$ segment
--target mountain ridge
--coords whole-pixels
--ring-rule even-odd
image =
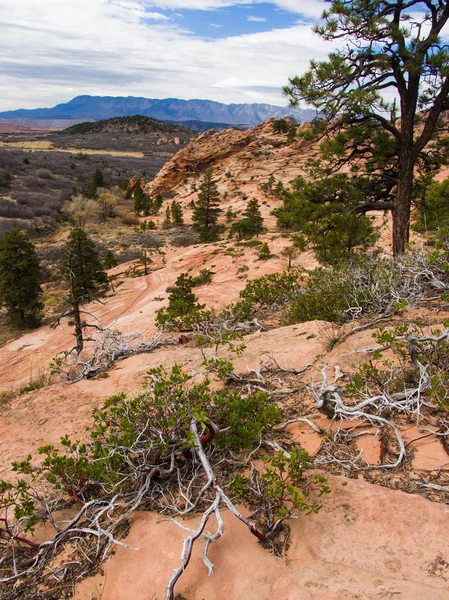
[[[65,103],[61,103],[51,108],[22,109],[0,112],[0,120],[21,118],[55,120],[99,120],[123,116],[138,114],[160,120],[181,121],[192,120],[214,122],[222,124],[255,126],[271,117],[280,118],[288,116],[294,117],[299,121],[308,121],[315,117],[315,111],[310,109],[300,109],[259,103],[247,104],[226,104],[214,101],[201,99],[185,100],[175,98],[157,99],[130,96],[126,97],[80,95]]]

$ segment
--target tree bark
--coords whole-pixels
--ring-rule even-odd
[[[75,280],[73,272],[71,268],[71,264],[69,264],[70,269],[69,273],[70,287],[71,303],[73,307],[73,317],[75,329],[75,333],[74,333],[76,342],[77,354],[78,355],[82,352],[83,348],[83,334],[81,322],[80,304],[80,300],[76,295]]]
[[[413,190],[413,185],[415,161],[413,152],[407,148],[400,151],[398,170],[398,181],[396,197],[394,203],[392,212],[393,228],[393,254],[398,255],[404,252],[409,241],[410,216]]]

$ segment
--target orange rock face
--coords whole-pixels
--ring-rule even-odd
[[[188,568],[179,581],[176,591],[189,600],[226,600],[230,599],[261,600],[340,600],[388,598],[446,600],[449,595],[449,544],[446,533],[449,526],[449,512],[446,507],[400,492],[391,491],[360,481],[332,478],[331,493],[319,515],[305,516],[290,522],[291,530],[290,546],[282,562],[260,546],[254,536],[228,512],[224,512],[225,532],[223,537],[210,547],[209,557],[215,565],[215,572],[209,578],[201,557],[202,545],[200,539]],[[85,580],[77,587],[76,600],[87,600],[94,597],[110,600],[147,600],[151,598],[165,599],[165,586],[173,571],[179,564],[182,540],[188,534],[171,522],[162,520],[152,513],[138,513],[126,542],[136,550],[119,548],[114,556],[105,564],[104,575]],[[198,522],[197,518],[183,522],[186,527],[192,527]],[[207,530],[213,531],[216,524],[212,520]]]

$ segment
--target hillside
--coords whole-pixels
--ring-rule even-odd
[[[418,245],[403,263],[387,258],[390,240],[388,216],[374,215],[383,232],[376,253],[366,255],[366,271],[320,270],[316,279],[300,271],[320,266],[310,248],[298,252],[290,271],[284,250],[295,242],[290,232],[278,230],[272,210],[282,202],[266,185],[271,176],[285,184],[303,172],[305,161],[316,156],[316,144],[273,131],[273,119],[246,131],[208,132],[186,142],[154,176],[137,180],[152,196],[163,195],[161,211],[130,224],[116,220],[87,222],[85,229],[101,251],[112,250],[121,263],[107,271],[112,283],[97,302],[88,303],[86,318],[93,326],[80,358],[70,354],[59,373],[49,371],[53,359],[73,346],[73,322],[64,320],[54,329],[50,324],[63,306],[64,287],[57,273],[57,263],[68,234],[67,225],[39,241],[39,251],[48,258],[52,277],[45,287],[46,314],[42,327],[20,334],[0,348],[0,445],[3,457],[0,478],[15,480],[9,463],[34,456],[25,470],[34,473],[42,458],[36,449],[52,443],[62,455],[68,443],[59,439],[67,433],[75,445],[62,470],[71,477],[52,505],[47,485],[42,493],[51,516],[24,539],[38,546],[17,542],[14,557],[0,546],[0,576],[12,574],[4,593],[5,600],[35,600],[37,588],[42,600],[71,597],[77,600],[163,600],[170,577],[180,565],[184,542],[210,509],[210,519],[197,536],[192,555],[175,586],[176,600],[298,600],[447,599],[449,590],[447,490],[449,486],[447,383],[448,305],[442,292],[449,289],[444,256],[435,254],[429,263]],[[264,456],[304,449],[310,454],[314,474],[327,477],[331,494],[317,498],[322,507],[316,514],[300,512],[283,524],[274,540],[259,542],[227,504],[215,505],[219,493],[228,493],[233,508],[262,528],[268,504],[257,507],[257,485],[263,486]],[[268,407],[281,410],[280,421],[250,440],[250,448],[224,446],[206,439],[212,426],[200,411],[219,411],[223,393],[237,394],[233,407],[245,427],[238,434],[243,437],[260,416],[256,408],[240,409],[251,396],[263,393]],[[199,276],[206,268],[211,278],[193,288],[199,303],[214,313],[187,330],[156,330],[157,310],[167,306],[179,275]],[[201,244],[192,228],[192,209],[204,171],[211,166],[220,194],[220,240]],[[74,461],[85,455],[74,440],[87,441],[92,409],[100,419],[107,399],[115,411],[121,392],[141,400],[125,405],[133,417],[113,412],[116,446],[102,436],[102,423],[93,431],[97,458],[90,476],[72,479]],[[190,378],[184,392],[192,403],[178,421],[176,410],[184,401],[177,391],[178,372],[170,382],[177,402],[158,395],[156,405],[170,411],[160,430],[154,408],[145,404],[146,395],[161,393],[160,367],[170,370],[177,363]],[[249,240],[228,237],[229,230],[253,197],[258,201],[266,230]],[[145,445],[124,448],[140,418],[144,424],[140,437],[155,429],[162,438],[167,430],[173,433],[158,455]],[[291,304],[306,297],[309,279],[316,285],[308,317],[291,318]],[[166,223],[166,210],[174,200],[183,207],[184,225]],[[224,309],[244,298],[245,289],[251,299],[251,315]],[[346,298],[341,320],[322,319],[318,309],[334,309],[342,300]],[[109,458],[114,466],[100,486],[93,478]],[[400,331],[394,342],[379,338],[379,327]],[[413,330],[420,367],[404,339]],[[150,258],[147,276],[135,254],[144,249]],[[435,390],[427,380],[438,362],[442,370]],[[188,432],[182,446],[177,446],[173,422]],[[199,423],[206,433],[199,439],[203,455],[191,441]],[[215,435],[225,440],[239,424],[233,421]],[[250,281],[272,274],[266,286],[252,287]],[[151,219],[156,229],[145,232],[138,226]],[[260,257],[262,243],[269,245],[270,256]],[[216,569],[208,576],[206,553]],[[199,411],[194,403],[206,395],[208,399]],[[202,470],[207,461],[214,466],[214,475]],[[216,367],[229,360],[224,376]],[[14,568],[27,570],[27,577],[14,574]],[[254,476],[242,494],[243,479]],[[28,566],[37,555],[39,568]],[[365,295],[373,300],[365,311]],[[292,277],[297,286],[288,294]],[[364,374],[363,386],[354,376]],[[408,308],[397,299],[409,299]]]
[[[61,135],[67,134],[70,135],[98,133],[131,133],[146,134],[153,133],[176,134],[184,134],[190,132],[190,130],[180,125],[166,123],[152,118],[139,115],[134,115],[127,117],[119,117],[93,122],[86,122],[73,125],[61,131]]]
[[[23,118],[50,122],[73,120],[100,120],[138,114],[164,121],[183,121],[192,120],[222,123],[230,125],[245,125],[254,126],[271,117],[279,118],[287,116],[293,116],[299,121],[308,121],[315,117],[315,111],[309,110],[295,109],[264,104],[227,104],[206,100],[183,100],[174,98],[164,99],[154,99],[130,97],[104,97],[83,95],[51,108],[21,109],[12,111],[0,112],[0,119],[17,120]]]

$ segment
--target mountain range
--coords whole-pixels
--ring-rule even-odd
[[[59,104],[51,108],[23,109],[0,112],[0,120],[4,123],[24,124],[33,121],[36,127],[38,121],[53,122],[54,127],[58,126],[56,122],[63,121],[65,126],[71,122],[91,121],[138,114],[164,121],[179,122],[184,121],[197,121],[233,125],[254,126],[271,117],[280,118],[291,116],[301,122],[313,119],[316,114],[314,110],[288,107],[282,107],[266,104],[228,104],[207,100],[185,100],[173,98],[163,99],[152,99],[140,97],[117,97],[80,95],[65,103]]]

